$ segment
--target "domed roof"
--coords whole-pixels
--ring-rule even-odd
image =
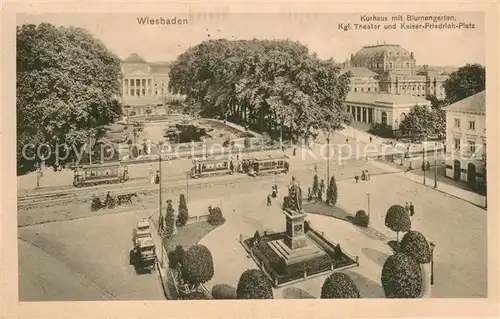
[[[399,45],[389,44],[383,44],[380,45],[365,46],[352,57],[353,61],[366,61],[383,58],[384,56],[388,59],[405,58],[411,59],[411,54],[407,50],[403,48]]]
[[[147,63],[141,56],[136,53],[132,53],[131,55],[126,58],[123,62],[126,63],[142,63],[146,64]]]

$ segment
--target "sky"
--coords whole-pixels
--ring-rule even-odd
[[[475,29],[403,30],[399,22],[392,22],[393,14],[375,13],[376,16],[389,18],[387,24],[396,23],[396,30],[384,30],[382,25],[379,30],[341,30],[338,25],[350,23],[353,29],[355,23],[369,25],[371,21],[361,21],[361,14],[340,13],[288,14],[273,13],[265,14],[261,13],[251,14],[237,13],[212,15],[159,13],[131,14],[125,13],[107,14],[46,14],[34,15],[18,14],[17,25],[28,23],[36,24],[47,22],[56,25],[71,25],[85,28],[105,43],[110,50],[123,59],[132,53],[138,53],[147,61],[172,61],[187,49],[205,40],[218,38],[235,39],[290,39],[307,45],[311,53],[315,52],[323,59],[333,58],[337,62],[343,62],[364,46],[379,44],[399,44],[409,52],[413,52],[418,65],[426,64],[436,66],[461,66],[467,63],[485,63],[485,41],[484,14],[469,12],[453,13],[444,13],[454,16],[456,25],[460,22],[474,24]],[[175,17],[188,19],[188,25],[142,25],[137,22],[139,17],[145,17],[170,19]]]

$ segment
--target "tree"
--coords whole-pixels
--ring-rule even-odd
[[[456,71],[450,74],[449,78],[445,81],[443,85],[446,95],[446,101],[450,104],[459,101],[482,91],[485,90],[485,68],[479,64],[467,64]]]
[[[369,217],[365,211],[363,210],[358,210],[356,213],[354,220],[354,223],[359,226],[364,227],[368,227],[369,223]]]
[[[399,129],[402,135],[409,136],[414,140],[420,142],[429,135],[433,134],[436,130],[436,118],[433,112],[428,107],[416,105],[410,111],[406,116],[401,122],[399,126]]]
[[[170,237],[175,234],[174,233],[174,226],[175,221],[174,210],[172,206],[172,201],[168,199],[167,204],[167,208],[165,218],[165,237],[169,238]]]
[[[400,251],[416,261],[419,264],[423,264],[431,262],[431,252],[429,244],[424,236],[420,232],[411,230],[404,235],[400,244]]]
[[[26,24],[17,27],[16,42],[16,95],[17,127],[17,168],[19,174],[35,169],[34,165],[43,159],[38,158],[28,159],[34,153],[28,148],[27,156],[23,156],[23,148],[31,143],[35,148],[43,144],[50,146],[52,151],[46,155],[45,164],[54,166],[58,163],[70,162],[76,160],[82,146],[87,143],[91,137],[95,141],[100,140],[105,134],[104,127],[122,115],[122,107],[117,98],[121,91],[121,60],[108,50],[104,44],[84,29],[73,27],[57,27],[47,23],[42,23],[38,25]],[[70,148],[75,147],[79,152],[69,151],[63,145],[65,144]],[[59,156],[55,151],[59,143]]]
[[[256,269],[250,269],[242,273],[239,280],[237,287],[237,299],[273,299],[273,294],[272,285],[270,281],[266,275],[260,270]]]
[[[434,125],[434,133],[438,135],[441,140],[446,134],[446,112],[444,109],[440,108],[439,109],[435,109],[432,113],[434,117],[433,121]]]
[[[193,288],[197,287],[201,284],[211,280],[214,274],[214,268],[212,255],[207,247],[199,244],[193,246],[188,249],[185,255],[181,270],[182,278]]]
[[[313,180],[312,193],[315,198],[318,195],[319,191],[319,179],[317,174],[315,174]]]
[[[361,298],[359,291],[356,285],[352,279],[347,275],[343,273],[332,273],[324,282],[321,291],[321,299],[340,299],[357,298]]]
[[[327,201],[329,205],[334,205],[337,203],[338,197],[338,190],[335,178],[335,176],[332,176],[330,180],[327,192]]]
[[[234,287],[224,284],[218,284],[212,287],[212,296],[217,300],[232,300],[237,299],[236,289]]]
[[[423,277],[421,269],[418,263],[413,260],[413,259],[402,253],[398,253],[388,257],[383,266],[381,274],[381,281],[386,298],[417,298],[421,295],[423,287]]]
[[[178,214],[179,212],[178,218],[178,222],[180,226],[184,226],[187,222],[188,218],[189,218],[188,209],[185,196],[184,194],[180,194],[179,201]]]
[[[208,223],[214,226],[218,226],[224,224],[225,220],[225,219],[223,216],[221,209],[218,207],[213,207],[209,213],[208,219]]]
[[[346,113],[342,104],[349,90],[349,80],[347,75],[340,75],[340,69],[332,60],[322,61],[314,54],[309,54],[307,46],[288,40],[247,40],[231,41],[220,39],[205,41],[181,54],[173,64],[169,74],[169,87],[172,92],[183,94],[200,106],[206,116],[237,119],[241,123],[264,131],[273,132],[283,129],[283,134],[309,136],[311,128],[330,130],[341,129],[346,117]]]
[[[385,225],[393,231],[397,232],[397,242],[399,242],[399,232],[403,231],[404,232],[408,232],[411,228],[411,222],[409,214],[405,209],[405,208],[399,205],[392,205],[387,212],[385,218]]]
[[[184,249],[181,245],[177,245],[174,251],[172,251],[168,253],[168,257],[170,265],[170,268],[177,268],[178,266],[182,266],[184,259],[186,253]]]

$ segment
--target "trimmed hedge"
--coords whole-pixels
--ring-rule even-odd
[[[234,287],[224,284],[218,284],[213,287],[211,293],[214,298],[214,299],[221,300],[230,300],[237,299],[236,289]]]
[[[397,253],[397,254],[389,256],[383,266],[381,276],[381,281],[386,298],[418,298],[422,292],[423,286],[423,275],[420,266],[413,259],[402,253]]]
[[[416,231],[408,231],[403,237],[399,246],[401,252],[414,259],[417,263],[421,264],[425,264],[431,262],[431,252],[429,244],[424,236],[420,232]]]
[[[361,298],[359,291],[356,285],[352,279],[347,275],[343,273],[333,273],[327,278],[323,284],[321,291],[321,299],[342,299],[357,298]]]
[[[207,296],[203,293],[198,291],[194,291],[183,297],[184,300],[208,300]]]
[[[181,270],[182,278],[187,282],[196,286],[200,284],[204,283],[212,279],[214,272],[213,258],[208,248],[202,245],[194,245],[188,249],[185,255],[183,264]]]
[[[179,200],[178,215],[178,224],[179,226],[183,226],[186,224],[189,217],[188,209],[187,206],[186,199],[184,194],[180,194]]]
[[[250,269],[242,273],[239,280],[237,288],[237,299],[273,299],[273,292],[271,283],[264,273],[260,270],[254,269]]]
[[[225,220],[225,219],[223,216],[221,209],[219,207],[215,207],[210,210],[208,218],[208,223],[214,226],[218,226],[224,224]]]
[[[183,266],[182,265],[184,261],[185,255],[186,253],[184,249],[181,245],[177,245],[175,249],[176,250],[171,251],[168,253],[169,265],[170,268],[175,268],[179,265]]]
[[[369,223],[369,217],[365,211],[363,210],[358,210],[356,213],[354,220],[354,224],[361,227],[368,227]]]
[[[173,235],[175,219],[174,214],[174,210],[172,206],[172,201],[168,199],[167,203],[168,201],[167,209],[165,217],[165,235],[167,238],[172,236]]]
[[[411,222],[410,217],[408,213],[405,208],[400,205],[392,205],[387,212],[385,218],[385,225],[390,229],[398,234],[402,231],[405,232],[411,230]]]

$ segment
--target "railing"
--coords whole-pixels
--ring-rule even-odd
[[[204,221],[208,221],[209,214],[204,214],[202,215],[192,216],[187,219],[186,225],[200,222]]]

